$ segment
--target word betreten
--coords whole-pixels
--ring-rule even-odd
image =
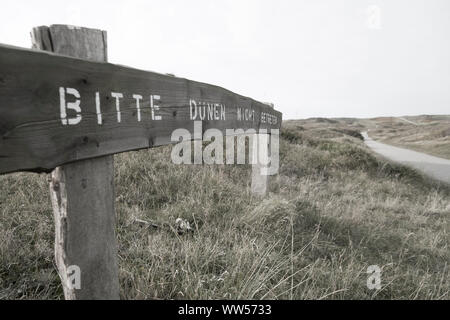
[[[81,107],[81,97],[79,91],[73,88],[69,88],[59,87],[60,105],[60,117],[63,125],[76,125],[82,120]],[[149,95],[152,120],[160,120],[163,118],[155,113],[161,108],[155,103],[161,99],[159,95]],[[120,100],[124,97],[123,93],[117,92],[111,92],[111,97],[115,98],[115,103],[117,118],[117,123],[121,122]],[[99,92],[95,92],[94,98],[95,102],[97,122],[100,126],[102,123],[102,116]],[[143,100],[143,96],[138,94],[132,94],[133,99],[135,100],[135,104],[137,111],[137,121],[141,122],[141,101]],[[67,111],[69,109],[75,112],[75,117],[67,117]],[[69,95],[73,97],[71,102],[66,102]]]
[[[277,124],[278,120],[279,119],[275,116],[269,113],[262,112],[261,115],[261,122],[263,123],[267,123],[273,125]]]

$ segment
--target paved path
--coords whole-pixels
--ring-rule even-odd
[[[373,151],[393,161],[407,165],[420,171],[433,178],[450,184],[450,160],[445,159],[414,151],[402,148],[392,146],[375,141],[368,136],[367,132],[362,132],[365,142]]]
[[[406,122],[417,126],[418,125],[422,125],[419,123],[417,123],[402,117],[397,118],[399,119]]]

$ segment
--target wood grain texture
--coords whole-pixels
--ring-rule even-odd
[[[174,129],[183,128],[193,132],[193,120],[190,113],[190,100],[194,100],[199,104],[219,104],[225,106],[225,119],[207,118],[202,120],[202,129],[215,128],[222,130],[235,128],[278,129],[281,124],[281,113],[267,105],[216,86],[151,72],[111,64],[80,59],[38,51],[0,45],[0,173],[19,171],[50,171],[60,164],[111,154],[172,143],[170,137]],[[63,125],[60,114],[60,87],[76,89],[80,95],[81,121],[75,125]],[[72,53],[69,43],[79,41],[78,35],[60,37],[57,41],[52,40],[63,26],[52,26],[34,33],[37,39],[42,38],[42,48],[52,48],[66,54]],[[123,97],[120,101],[120,124],[117,117],[116,101],[111,92],[123,93]],[[246,120],[238,120],[238,108],[251,111],[254,115]],[[98,124],[95,95],[98,91],[103,124]],[[138,112],[133,94],[141,95],[140,107],[141,121],[138,121]],[[161,97],[155,102],[161,108],[155,112],[151,107],[151,95]],[[95,36],[95,42],[104,39],[104,32],[98,31]],[[77,115],[76,111],[67,108],[67,117],[72,118]],[[66,94],[67,102],[74,102],[76,97]],[[163,119],[154,120],[155,113]],[[50,34],[50,40],[44,38]]]
[[[78,161],[63,165],[56,168],[51,172],[50,192],[54,216],[55,228],[55,259],[62,282],[65,298],[69,300],[78,299],[119,299],[119,290],[117,252],[117,247],[115,234],[114,183],[114,161],[113,154],[96,158]],[[107,61],[106,34],[99,30],[58,25],[49,27],[45,26],[34,28],[32,32],[33,48],[52,51],[85,59],[97,61]],[[77,266],[81,272],[80,276],[80,289],[71,285],[72,266]]]

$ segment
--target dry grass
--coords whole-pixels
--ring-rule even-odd
[[[371,119],[373,123],[370,133],[371,137],[376,140],[397,146],[404,147],[418,151],[445,158],[450,160],[450,116],[419,116],[415,117],[391,118],[383,118]]]
[[[450,279],[448,262],[450,258],[449,241],[450,189],[425,179],[412,170],[380,161],[370,153],[355,133],[361,124],[339,119],[339,124],[321,121],[287,122],[282,134],[280,174],[272,178],[269,195],[262,200],[249,194],[250,170],[249,166],[178,166],[169,161],[171,146],[116,155],[116,203],[119,252],[121,297],[125,299],[443,299],[449,299]],[[0,176],[0,299],[61,299],[62,292],[53,262],[53,229],[46,175],[20,173]],[[173,226],[177,217],[188,220],[195,232],[180,235],[170,228],[153,228],[137,223],[136,219],[150,221],[158,225]],[[374,264],[382,267],[382,289],[374,292],[366,287],[367,267]]]

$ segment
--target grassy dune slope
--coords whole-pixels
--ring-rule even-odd
[[[395,118],[379,118],[371,119],[372,125],[371,124],[370,136],[376,140],[397,146],[404,147],[418,151],[445,158],[450,159],[450,116],[443,115],[439,116],[424,115],[422,116]]]
[[[170,163],[171,146],[116,155],[116,201],[120,272],[121,297],[125,299],[196,299],[200,298],[329,299],[450,299],[449,248],[450,188],[429,181],[410,169],[380,161],[370,153],[359,138],[358,132],[334,123],[310,120],[314,124],[307,128],[304,123],[292,121],[286,123],[282,132],[280,174],[272,178],[269,195],[262,200],[249,194],[250,166],[181,166]],[[53,229],[46,175],[21,173],[0,176],[0,299],[30,299],[62,298],[62,291],[53,261]],[[382,268],[382,290],[370,291],[366,285],[368,266],[376,264]],[[180,235],[172,228],[177,217],[188,219],[195,232]],[[136,219],[148,221],[160,227],[156,228],[139,223]]]

